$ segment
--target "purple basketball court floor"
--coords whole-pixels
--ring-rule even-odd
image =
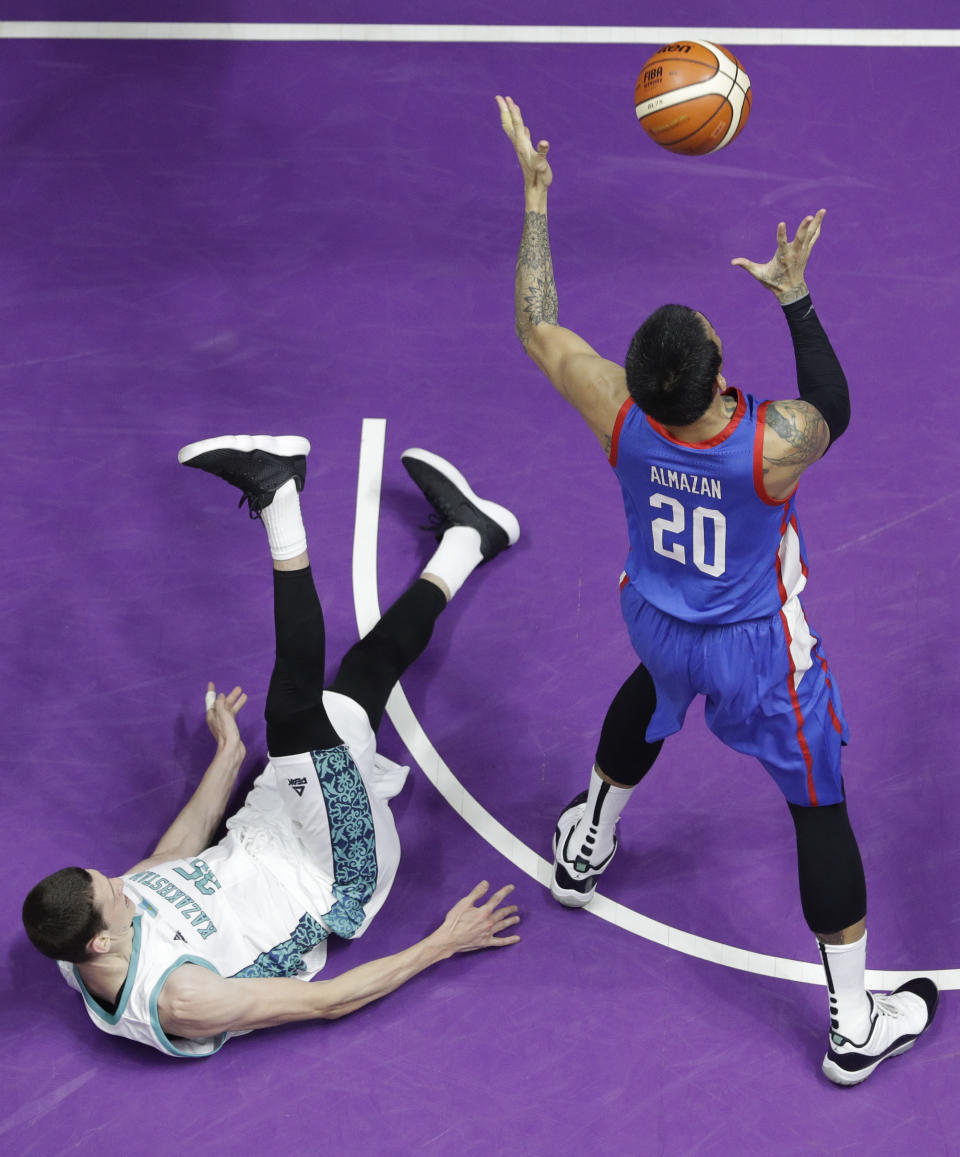
[[[958,151],[948,112],[958,77],[956,47],[804,46],[751,42],[751,27],[795,21],[779,4],[687,1],[670,11],[678,34],[725,27],[755,86],[751,123],[727,152],[697,160],[659,152],[635,125],[630,94],[640,66],[657,44],[295,42],[18,38],[0,23],[2,416],[8,493],[2,511],[5,610],[3,1096],[0,1149],[15,1154],[337,1151],[346,1154],[958,1154],[953,990],[960,985],[956,776],[957,466]],[[585,783],[605,706],[634,661],[616,602],[626,538],[617,485],[589,431],[525,359],[512,329],[512,276],[522,214],[521,178],[492,101],[498,91],[518,99],[534,134],[552,140],[551,229],[562,319],[617,360],[642,316],[673,299],[703,309],[724,339],[727,380],[767,398],[794,392],[792,348],[776,303],[728,260],[770,256],[777,222],[828,207],[808,282],[852,386],[851,430],[802,483],[799,507],[812,567],[804,604],[840,682],[852,731],[844,775],[868,876],[872,982],[932,971],[945,988],[938,1020],[917,1049],[846,1093],[821,1078],[827,1002],[797,898],[792,826],[778,792],[759,766],[720,747],[695,709],[631,803],[597,913],[560,910],[542,886],[556,812]],[[262,705],[273,651],[268,564],[261,536],[214,482],[176,466],[177,447],[200,436],[259,431],[306,434],[314,445],[303,506],[333,660],[420,569],[430,550],[423,503],[398,462],[407,445],[429,447],[460,464],[479,492],[512,506],[523,527],[519,545],[473,578],[440,621],[430,650],[406,677],[380,741],[387,754],[417,765],[395,809],[405,856],[389,903],[362,941],[332,949],[324,977],[413,943],[480,879],[516,883],[523,941],[514,948],[449,961],[345,1021],[258,1032],[203,1062],[177,1062],[93,1031],[79,1002],[20,932],[21,898],[38,877],[70,862],[119,873],[150,850],[210,759],[201,708],[206,680],[246,687],[247,778],[263,763]],[[814,3],[803,10],[809,28],[942,28],[942,4]],[[515,17],[529,25],[665,24],[651,7],[557,1]],[[396,20],[383,0],[320,5],[277,0],[271,21]],[[254,0],[138,6],[137,19],[258,20]],[[5,19],[62,19],[64,5],[9,3]],[[476,0],[458,5],[457,20],[490,25],[503,13]],[[448,5],[422,0],[404,21],[449,22]],[[129,20],[129,5],[92,0],[85,19]]]

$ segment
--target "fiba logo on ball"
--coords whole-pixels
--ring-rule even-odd
[[[704,155],[726,147],[740,134],[749,116],[752,98],[750,81],[738,59],[722,46],[699,40],[682,40],[661,48],[644,64],[635,86],[635,108],[641,127],[655,143],[672,152],[690,155]]]

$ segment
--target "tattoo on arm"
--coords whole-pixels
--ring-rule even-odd
[[[766,423],[788,446],[775,456],[764,452],[765,472],[770,469],[779,467],[794,468],[799,472],[822,455],[829,440],[829,432],[826,422],[813,406],[805,407],[801,412],[795,404],[784,406],[771,403],[766,410]]]
[[[526,349],[529,342],[533,328],[540,324],[558,325],[558,300],[553,271],[546,214],[528,210],[525,215],[522,235],[516,265],[515,288],[515,319],[517,335]]]
[[[801,299],[809,294],[809,290],[803,279],[798,287],[785,291],[775,290],[781,306],[785,306]],[[783,278],[774,278],[776,283]]]

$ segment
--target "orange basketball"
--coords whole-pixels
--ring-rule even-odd
[[[685,40],[670,44],[660,49],[646,62],[637,80],[635,91],[636,114],[643,129],[655,143],[673,152],[691,155],[702,155],[716,151],[730,144],[742,130],[749,116],[752,98],[750,81],[736,57],[725,48],[705,41]]]

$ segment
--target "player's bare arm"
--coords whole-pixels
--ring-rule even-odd
[[[515,273],[515,329],[525,350],[556,388],[583,416],[608,453],[618,411],[628,396],[622,367],[604,358],[574,332],[558,325],[559,308],[548,229],[547,194],[553,176],[548,160],[549,143],[541,140],[535,148],[518,106],[511,98],[496,96],[503,128],[514,147],[524,176],[525,214]]]
[[[236,1032],[277,1026],[298,1021],[338,1019],[390,993],[427,968],[456,954],[514,944],[520,936],[502,934],[520,921],[515,905],[501,906],[514,887],[506,885],[481,904],[489,886],[483,881],[448,912],[444,922],[429,936],[399,953],[366,963],[331,980],[309,983],[287,978],[227,979],[197,965],[183,965],[172,973],[159,996],[158,1009],[161,1025],[167,1035],[199,1040],[228,1031]]]
[[[152,864],[195,856],[208,847],[223,817],[246,753],[236,722],[236,716],[247,701],[247,696],[238,685],[229,694],[217,693],[214,684],[209,682],[207,692],[206,721],[217,746],[215,755],[190,799],[161,838],[151,855],[131,868],[127,874],[147,868]]]

